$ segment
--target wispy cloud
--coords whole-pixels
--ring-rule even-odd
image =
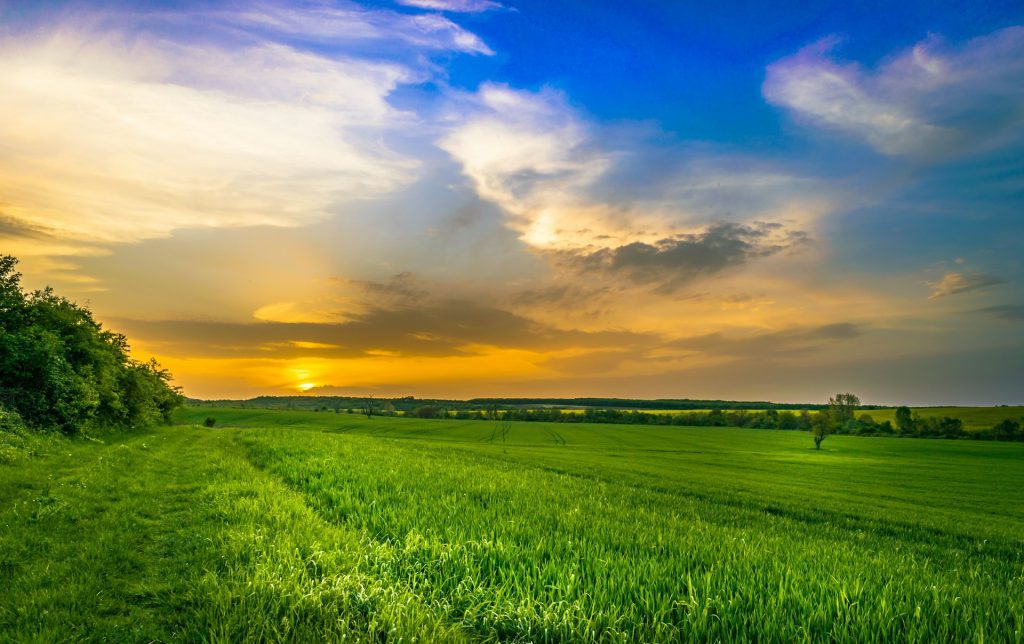
[[[952,48],[936,37],[930,37],[871,70],[854,63],[840,61],[830,54],[841,43],[835,38],[828,38],[769,66],[763,88],[764,98],[815,124],[860,138],[884,154],[936,158],[972,151],[987,145],[1006,145],[1018,138],[1024,118],[1017,106],[1024,97],[1024,27],[1010,27]]]
[[[212,13],[216,18],[229,27],[243,26],[276,35],[285,34],[301,40],[337,46],[359,41],[371,41],[379,46],[397,42],[428,50],[450,50],[473,54],[493,55],[493,51],[476,35],[445,17],[437,14],[407,14],[381,9],[368,9],[353,3],[292,5],[284,3],[259,2],[244,4],[245,9]],[[448,9],[452,11],[483,11],[490,7],[472,8],[489,3],[469,1],[461,2],[457,1],[436,3],[456,7],[466,5],[466,9]],[[423,8],[444,9],[440,6]]]
[[[91,253],[90,245],[109,245],[165,236],[184,228],[304,225],[330,217],[342,205],[391,194],[417,179],[422,161],[396,141],[422,136],[426,128],[418,116],[390,105],[391,94],[402,85],[422,82],[438,71],[424,58],[436,51],[491,53],[477,37],[439,14],[411,15],[346,3],[291,6],[263,1],[230,8],[215,6],[184,12],[137,11],[75,14],[75,20],[60,18],[21,32],[4,30],[0,42],[0,130],[0,184],[5,222],[0,231],[8,251],[28,255]],[[360,51],[360,42],[376,42],[382,51]],[[402,47],[401,55],[386,49],[396,42]],[[27,233],[46,229],[47,240]]]
[[[671,347],[721,356],[745,358],[752,356],[766,357],[775,356],[794,356],[819,351],[832,345],[853,340],[863,335],[864,325],[842,322],[814,327],[800,326],[773,332],[737,337],[729,337],[719,333],[715,333],[677,340],[671,343]]]
[[[501,4],[492,0],[398,0],[402,5],[432,10],[455,12],[477,13],[502,8]]]
[[[999,319],[1016,321],[1020,321],[1024,320],[1024,305],[997,305],[978,309],[974,312],[986,314]]]
[[[408,74],[398,67],[327,59],[271,44],[232,51],[67,32],[56,36],[4,44],[0,57],[0,93],[8,97],[0,107],[0,137],[8,143],[0,162],[0,189],[15,206],[18,219],[28,226],[46,225],[65,238],[88,241],[121,242],[163,235],[177,228],[266,224],[295,225],[324,217],[327,206],[340,199],[383,194],[413,179],[418,163],[379,144],[379,132],[403,118],[383,100]]]
[[[944,274],[942,278],[936,281],[927,283],[932,290],[929,299],[935,299],[981,289],[1004,283],[1004,280],[998,277],[979,272],[951,272]]]

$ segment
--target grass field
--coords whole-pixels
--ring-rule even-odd
[[[0,466],[0,640],[221,641],[457,641],[462,640],[595,641],[761,640],[768,641],[1024,641],[1024,444],[830,437],[818,453],[806,433],[739,429],[392,419],[334,413],[183,409],[178,427],[160,428],[106,442],[48,441],[45,454]],[[212,430],[195,426],[209,415],[218,420]]]

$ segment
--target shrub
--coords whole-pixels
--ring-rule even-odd
[[[139,362],[130,357],[128,343],[123,335],[104,329],[88,309],[57,295],[49,288],[29,294],[22,290],[14,256],[0,256],[0,405],[17,412],[27,426],[38,429],[56,429],[71,434],[93,429],[126,428],[170,420],[170,413],[184,400],[176,388],[170,386],[170,374],[153,361]]]

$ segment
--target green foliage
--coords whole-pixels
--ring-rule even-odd
[[[829,399],[828,404],[828,409],[833,421],[838,425],[843,425],[853,419],[855,411],[861,404],[859,397],[850,393],[839,393]]]
[[[437,407],[429,405],[425,405],[417,408],[411,412],[411,416],[418,418],[440,418],[445,415],[443,411]]]
[[[172,411],[181,403],[183,397],[169,384],[171,376],[154,361],[143,363],[131,359],[125,336],[104,329],[94,320],[90,311],[47,289],[29,294],[22,292],[15,258],[3,255],[0,259],[0,404],[18,412],[26,424],[34,428],[55,428],[69,434],[90,430],[133,427],[168,420]]]
[[[820,413],[813,416],[811,422],[811,431],[813,436],[815,448],[820,449],[821,443],[831,434],[836,430],[837,424],[832,415],[828,413]]]
[[[14,462],[24,456],[28,448],[27,433],[20,416],[16,412],[5,409],[0,405],[0,465]]]
[[[216,417],[206,417],[203,422],[203,425],[208,428],[214,427],[216,423]]]
[[[1024,432],[1022,432],[1021,423],[1014,419],[1007,418],[993,426],[992,428],[981,433],[981,438],[993,440],[1006,441],[1019,441],[1024,440]]]
[[[901,406],[895,410],[895,421],[898,432],[902,435],[913,435],[915,432],[915,421],[913,417],[912,412],[907,406]]]

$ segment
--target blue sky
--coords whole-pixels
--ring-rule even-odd
[[[1024,224],[1024,7],[1018,3],[738,3],[723,7],[697,3],[508,2],[489,0],[316,1],[0,4],[0,226],[0,250],[18,255],[29,284],[50,284],[91,305],[101,318],[127,333],[140,354],[158,356],[193,396],[236,396],[299,391],[430,395],[609,395],[818,400],[843,388],[874,402],[959,403],[1023,402]]]

